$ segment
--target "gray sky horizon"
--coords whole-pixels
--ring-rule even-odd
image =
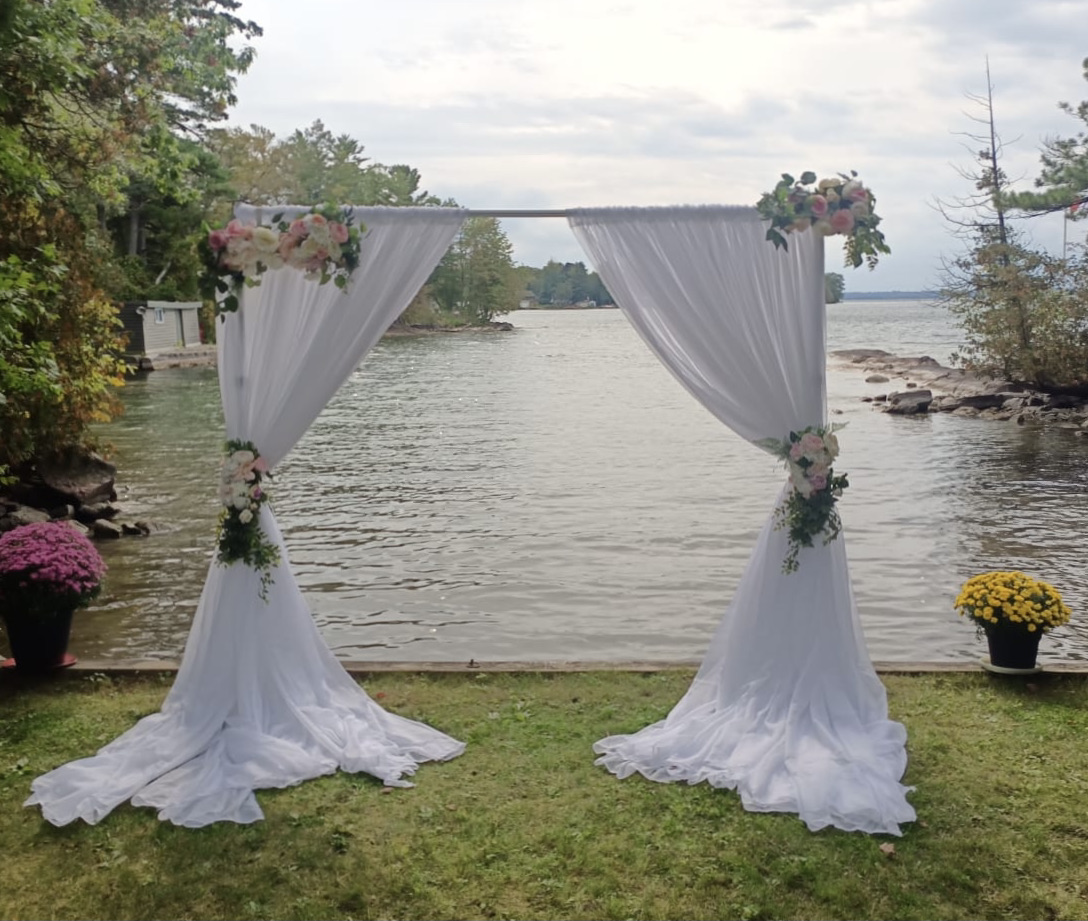
[[[245,0],[238,14],[263,26],[253,67],[240,79],[230,125],[262,125],[282,137],[319,119],[334,133],[354,136],[376,163],[407,164],[421,171],[422,188],[471,208],[532,209],[634,205],[753,204],[784,172],[829,175],[854,170],[873,191],[891,251],[874,271],[844,268],[839,238],[828,238],[826,270],[843,272],[848,292],[934,289],[940,286],[943,262],[963,249],[935,205],[971,195],[971,184],[957,169],[970,169],[981,110],[967,96],[984,94],[989,59],[998,129],[1006,145],[1003,167],[1018,189],[1031,189],[1045,138],[1074,135],[1083,124],[1058,109],[1058,102],[1088,99],[1081,62],[1088,54],[1083,5],[1067,0],[675,0],[555,0],[532,4],[518,0],[331,0],[305,5],[285,0]],[[550,260],[588,262],[563,220],[503,220],[517,263],[539,266]],[[1017,222],[1039,247],[1060,253],[1064,240],[1083,242],[1088,224],[1056,214]]]

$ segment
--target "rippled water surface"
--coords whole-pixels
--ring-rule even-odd
[[[718,424],[661,368],[617,310],[518,313],[511,333],[471,333],[383,341],[355,373],[277,472],[273,502],[300,583],[328,642],[341,657],[372,660],[699,659],[727,602],[784,478],[774,461]],[[828,399],[836,421],[845,421],[840,466],[852,479],[842,507],[855,590],[872,656],[882,660],[976,659],[982,652],[972,628],[954,615],[950,604],[962,579],[985,568],[1023,568],[1058,585],[1081,620],[1043,639],[1042,659],[1085,659],[1088,647],[1084,541],[1088,509],[1088,440],[1065,431],[951,417],[898,418],[873,412],[860,398],[881,391],[858,372],[831,364]],[[211,556],[222,422],[215,369],[158,371],[125,387],[126,414],[102,433],[113,446],[125,516],[151,518],[166,529],[152,537],[101,545],[111,569],[106,593],[73,627],[73,651],[91,658],[179,657]],[[920,302],[849,302],[829,308],[829,349],[867,347],[946,360],[956,345],[956,330],[940,309]]]

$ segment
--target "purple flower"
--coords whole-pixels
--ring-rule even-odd
[[[45,522],[20,526],[0,536],[0,602],[38,609],[86,604],[98,591],[107,567],[90,541],[67,524],[60,522]]]

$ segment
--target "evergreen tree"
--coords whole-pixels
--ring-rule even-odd
[[[488,323],[497,316],[517,308],[520,291],[512,258],[512,247],[498,220],[491,218],[469,218],[432,275],[430,282],[431,293],[442,310],[459,315],[476,324]]]

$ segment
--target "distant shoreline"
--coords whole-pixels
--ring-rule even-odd
[[[936,300],[939,296],[939,292],[929,291],[887,291],[885,292],[845,292],[840,302],[847,301],[921,300]]]

